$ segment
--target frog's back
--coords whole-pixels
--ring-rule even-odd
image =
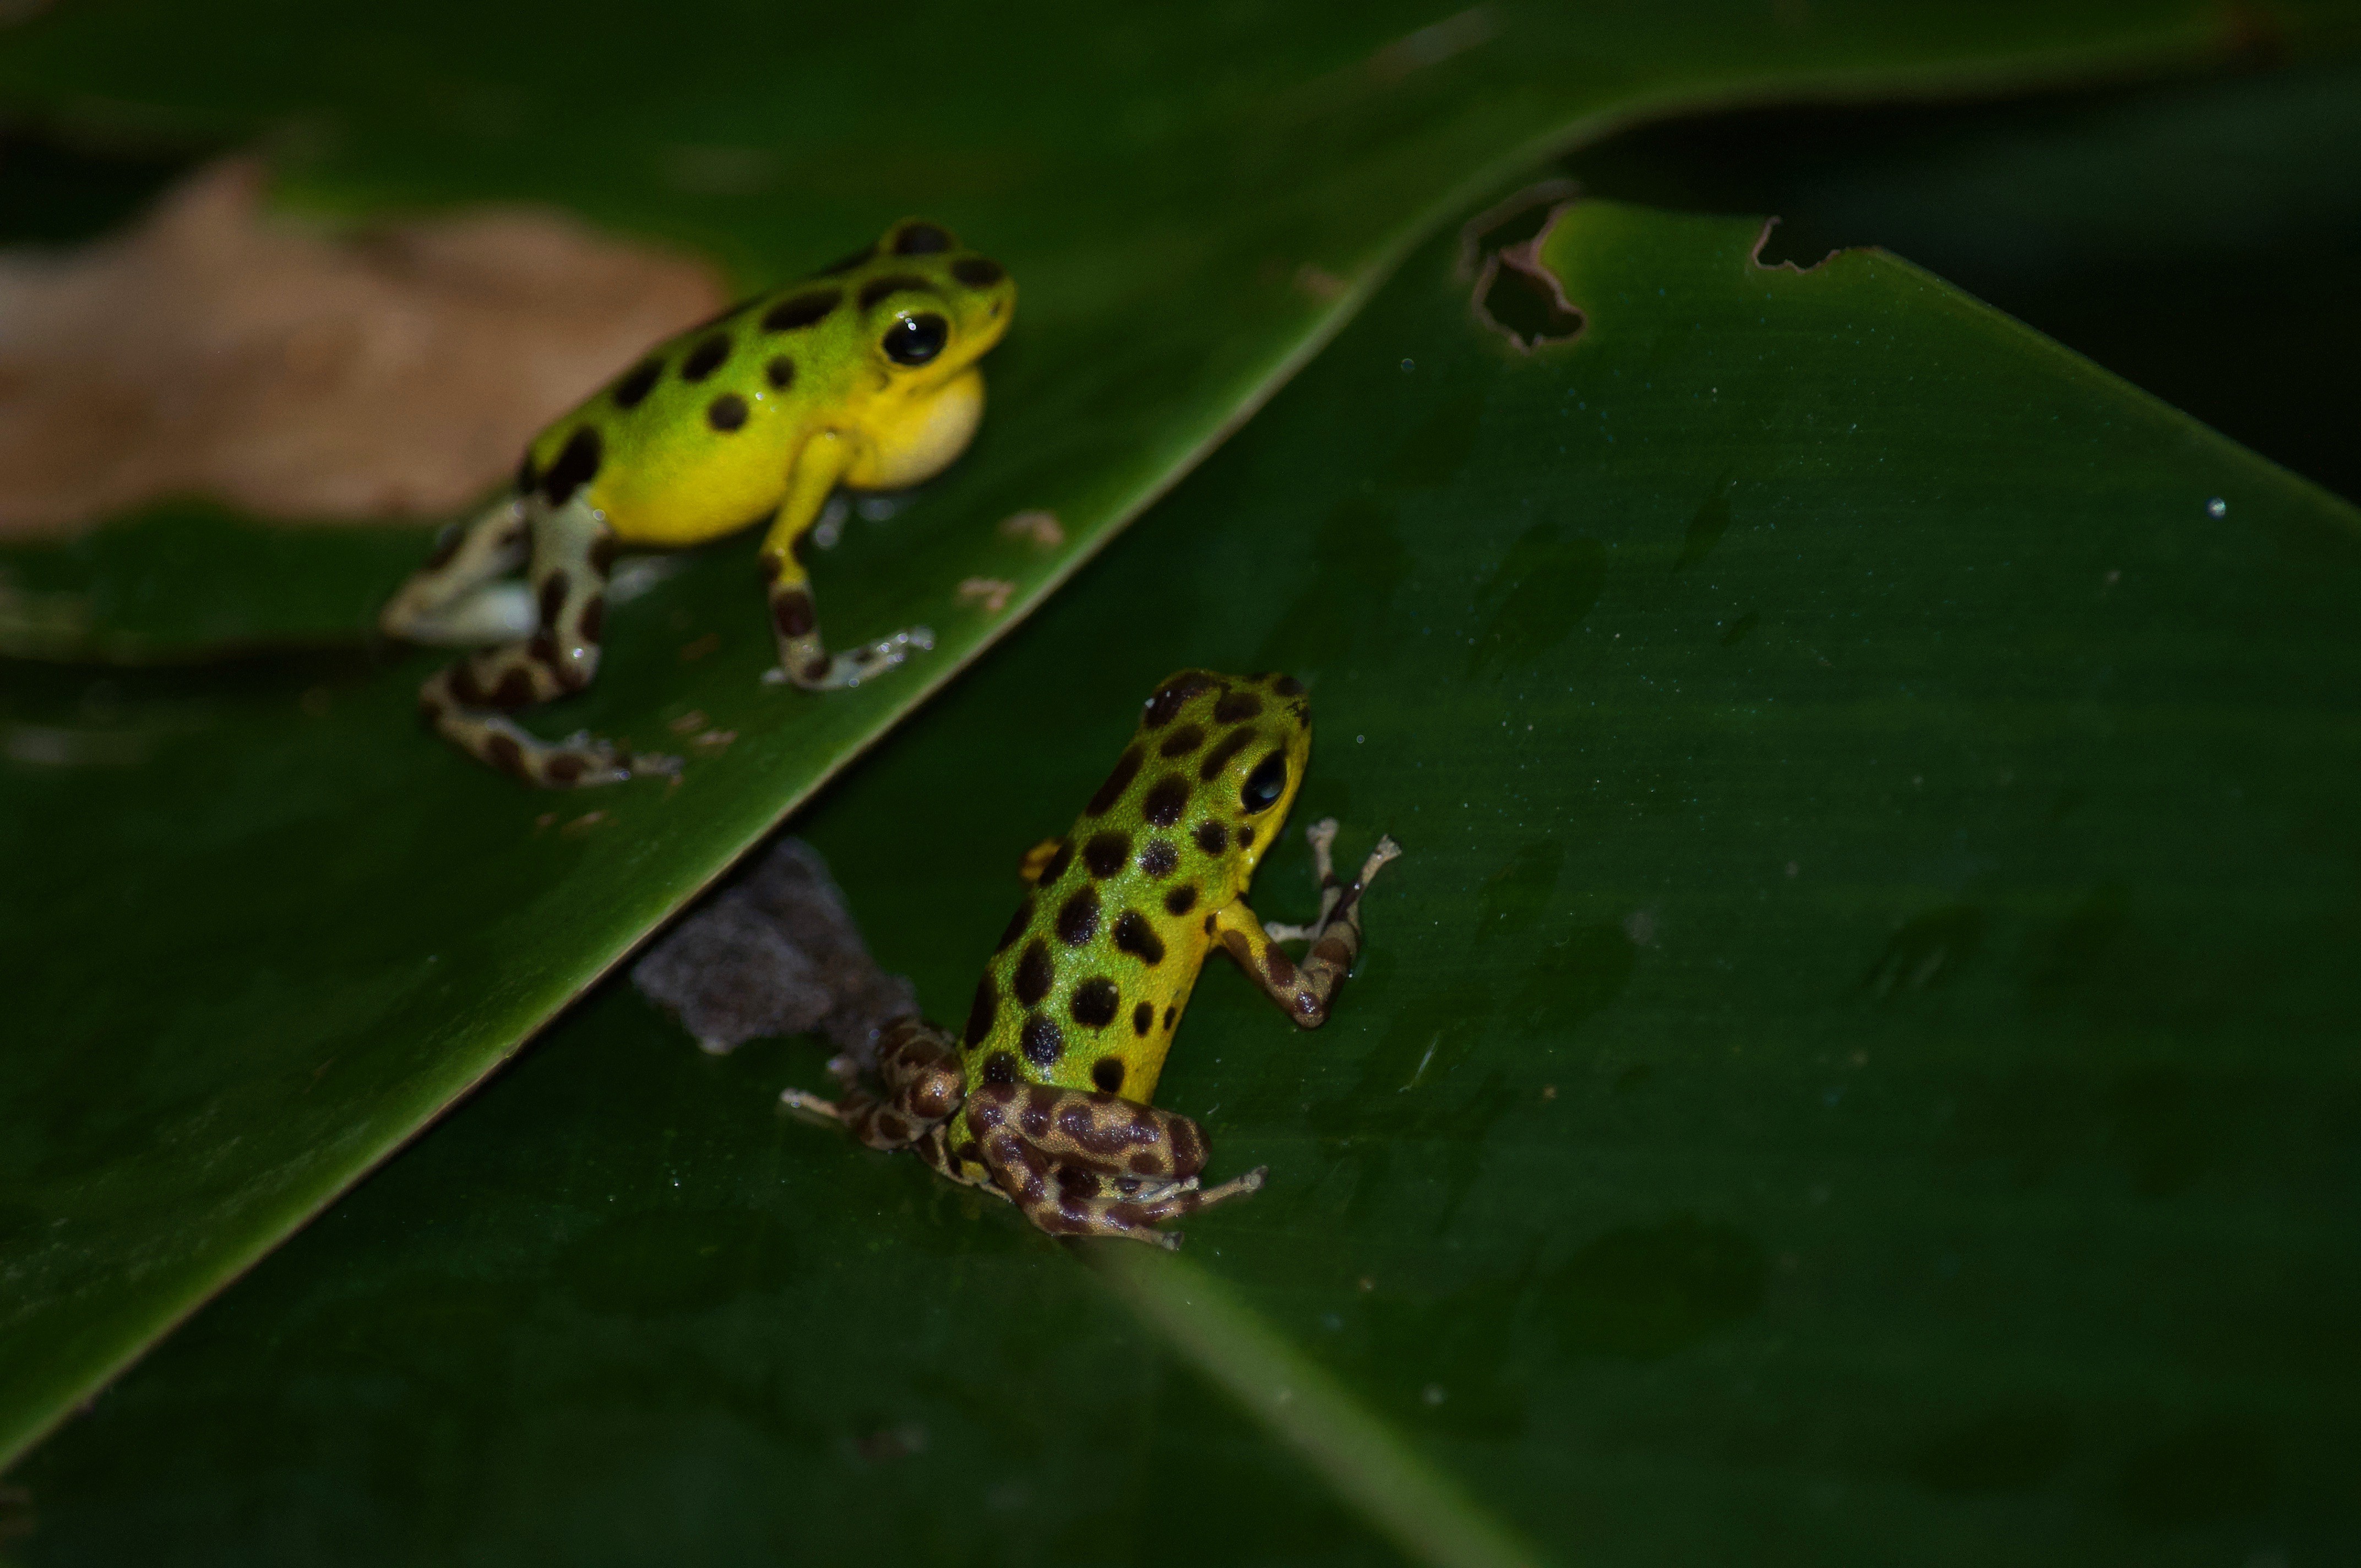
[[[703,542],[760,521],[780,506],[796,454],[822,427],[859,431],[875,400],[902,393],[910,360],[887,361],[894,345],[873,341],[914,319],[951,323],[940,372],[954,375],[998,337],[1010,290],[998,265],[964,250],[939,226],[915,220],[896,226],[882,242],[815,275],[749,300],[666,341],[534,439],[520,483],[560,505],[578,488],[625,544],[680,545]]]
[[[1255,865],[1282,820],[1309,752],[1308,708],[1300,685],[1288,676],[1235,677],[1191,670],[1171,677],[1148,699],[1134,739],[1046,866],[1008,927],[979,984],[962,1040],[969,1083],[1030,1081],[1149,1101],[1191,990],[1214,935],[1214,913],[1245,894]]]

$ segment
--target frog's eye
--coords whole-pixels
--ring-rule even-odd
[[[944,317],[932,312],[898,317],[888,329],[881,344],[885,356],[898,364],[916,367],[927,364],[939,356],[948,338],[948,323]]]
[[[1274,752],[1261,761],[1246,781],[1241,793],[1242,805],[1250,815],[1267,809],[1279,798],[1286,784],[1287,767],[1283,754]]]

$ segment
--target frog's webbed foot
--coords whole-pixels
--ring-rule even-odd
[[[581,731],[559,742],[545,741],[527,731],[499,708],[466,698],[481,696],[480,687],[464,685],[470,663],[465,661],[439,672],[421,688],[421,716],[442,736],[469,754],[525,784],[552,788],[577,788],[623,782],[636,776],[667,776],[679,771],[679,759],[660,754],[635,754]]]
[[[846,651],[826,652],[817,634],[781,642],[781,664],[764,672],[763,680],[769,684],[792,684],[804,690],[818,692],[854,687],[906,663],[912,650],[930,651],[935,643],[931,629],[922,626],[898,631],[884,639]]]
[[[1037,1227],[1050,1234],[1123,1236],[1174,1250],[1182,1237],[1155,1227],[1168,1221],[1258,1190],[1266,1178],[1261,1167],[1211,1190],[1198,1187],[1208,1148],[1202,1130],[1191,1119],[1110,1093],[997,1083],[981,1088],[968,1101],[968,1124],[979,1138],[979,1157],[999,1187]]]
[[[588,757],[603,758],[632,778],[672,778],[682,774],[684,764],[680,756],[664,753],[633,751],[584,730],[577,730],[552,747],[553,751],[570,751]]]

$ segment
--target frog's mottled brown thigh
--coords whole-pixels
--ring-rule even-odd
[[[442,534],[427,565],[412,575],[388,603],[379,618],[381,630],[390,636],[431,645],[473,646],[522,635],[530,630],[531,607],[522,585],[497,585],[499,579],[523,567],[529,556],[530,531],[524,498],[511,494],[464,526],[455,525]]]
[[[843,1122],[869,1147],[891,1151],[932,1138],[939,1144],[939,1128],[961,1108],[963,1082],[955,1037],[928,1021],[911,1015],[887,1025],[879,1041],[877,1069],[886,1092],[882,1099],[853,1082],[835,1102],[793,1088],[782,1093],[783,1103]]]
[[[675,772],[676,761],[661,757],[630,758],[604,740],[580,734],[554,744],[529,734],[507,717],[512,710],[581,690],[596,676],[603,626],[604,591],[614,546],[612,534],[594,510],[578,499],[554,510],[529,509],[533,526],[531,582],[539,626],[533,637],[475,652],[425,682],[420,693],[421,714],[445,738],[472,755],[526,783],[551,787],[577,787],[621,781],[635,774]]]
[[[1265,927],[1241,900],[1222,908],[1214,916],[1214,937],[1232,957],[1301,1027],[1315,1027],[1325,1021],[1335,993],[1357,957],[1363,941],[1359,899],[1369,882],[1401,851],[1390,838],[1382,838],[1351,883],[1338,882],[1329,855],[1336,825],[1327,818],[1308,829],[1322,892],[1320,919],[1312,927]],[[1310,939],[1310,951],[1298,962],[1279,949],[1279,940]]]
[[[1022,1084],[981,1086],[967,1101],[967,1122],[978,1137],[981,1158],[994,1179],[1037,1227],[1051,1234],[1124,1236],[1177,1249],[1180,1235],[1154,1229],[1159,1223],[1260,1189],[1266,1173],[1259,1168],[1210,1190],[1195,1184],[1208,1152],[1202,1132],[1191,1119],[1111,1094]]]
[[[947,1179],[961,1185],[971,1186],[1006,1201],[1009,1195],[997,1185],[988,1171],[979,1164],[959,1158],[951,1149],[952,1124],[945,1123],[928,1128],[911,1146],[927,1165]]]

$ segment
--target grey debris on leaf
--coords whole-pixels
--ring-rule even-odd
[[[882,1025],[917,1011],[910,981],[880,970],[867,950],[846,903],[818,852],[798,839],[783,839],[651,947],[631,969],[633,981],[644,995],[674,1014],[706,1050],[723,1054],[749,1039],[817,1031],[864,1069],[873,1066],[875,1041]]]

